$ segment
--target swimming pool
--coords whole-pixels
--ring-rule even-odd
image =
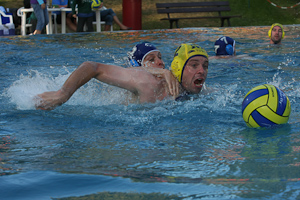
[[[299,42],[300,26],[286,26],[286,35],[281,46],[269,46],[267,35],[268,27],[262,27],[204,28],[102,33],[85,33],[77,34],[4,37],[0,37],[1,56],[0,125],[0,193],[3,199],[78,199],[82,197],[104,199],[134,199],[234,199],[300,199],[300,110],[299,106],[300,96],[299,82],[300,72]],[[78,90],[68,102],[52,111],[35,111],[32,99],[35,95],[45,91],[58,89],[74,69],[83,62],[89,60],[119,65],[126,67],[126,53],[138,42],[146,40],[154,43],[162,52],[166,66],[170,66],[175,49],[182,43],[193,42],[205,48],[210,56],[214,55],[214,41],[223,34],[236,39],[237,55],[248,55],[240,58],[211,60],[206,85],[214,90],[207,94],[194,95],[190,101],[178,102],[169,100],[148,104],[122,104],[125,94],[123,90],[92,81]],[[292,112],[288,124],[269,129],[252,129],[247,127],[242,118],[241,111],[241,104],[245,95],[251,88],[264,83],[274,84],[283,90],[291,101]]]

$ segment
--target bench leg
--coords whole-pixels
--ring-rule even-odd
[[[221,18],[221,27],[225,26],[224,25],[224,20],[226,19]]]
[[[229,18],[227,20],[229,28],[231,26]]]
[[[178,20],[169,20],[170,24],[170,29],[174,28],[173,27],[173,22],[175,22],[177,28],[179,28],[178,24]]]
[[[225,26],[224,25],[224,21],[227,20],[228,26],[229,28],[231,26],[230,22],[230,18],[221,18],[221,27]]]

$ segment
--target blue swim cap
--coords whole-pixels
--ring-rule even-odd
[[[232,39],[232,38],[225,36],[221,36],[215,43],[215,52],[217,56],[220,55],[232,55],[234,54],[235,44],[235,40]]]
[[[128,52],[128,58],[131,66],[142,66],[143,61],[146,56],[151,52],[155,51],[159,51],[154,45],[148,42],[143,42],[134,46],[131,52]]]

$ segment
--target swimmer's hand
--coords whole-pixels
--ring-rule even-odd
[[[178,81],[171,72],[172,71],[166,70],[164,70],[164,73],[162,75],[165,80],[166,80],[169,90],[170,95],[172,95],[175,99],[178,95],[179,96],[180,89],[180,85]]]
[[[173,96],[174,98],[174,99],[178,96],[179,96],[180,91],[180,87],[181,87],[178,81],[174,76],[170,70],[160,68],[148,67],[143,67],[143,69],[144,69],[153,75],[157,77],[162,77],[167,83],[168,88],[169,90],[169,94]]]
[[[58,91],[45,92],[36,96],[34,99],[35,101],[35,106],[37,110],[52,110],[58,106],[59,106],[66,102],[69,98],[62,90],[58,90]]]

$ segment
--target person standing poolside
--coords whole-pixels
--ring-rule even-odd
[[[284,38],[285,34],[284,30],[282,25],[278,23],[273,23],[271,27],[269,31],[268,30],[268,35],[270,39],[270,43],[273,44],[281,44],[281,40]]]
[[[86,24],[88,33],[89,32],[93,32],[94,31],[93,24],[93,19],[94,13],[91,8],[91,4],[92,0],[73,0],[73,3],[71,4],[72,8],[72,14],[74,18],[78,17],[77,29],[75,30],[78,32],[83,32],[84,30],[84,25]],[[76,12],[75,9],[77,4],[78,6],[78,13],[76,16]]]
[[[37,34],[41,34],[42,31],[46,26],[49,22],[48,12],[47,9],[47,5],[46,0],[30,0],[30,3],[34,11],[35,15],[37,19],[37,23],[35,31],[34,30],[33,35]]]
[[[93,62],[84,62],[74,71],[58,91],[46,92],[38,95],[36,101],[36,109],[50,110],[66,102],[73,94],[76,90],[93,78],[95,78],[102,82],[122,88],[132,92],[138,99],[140,103],[147,103],[159,101],[171,96],[177,97],[176,92],[170,90],[165,79],[157,77],[143,69],[133,67],[127,68],[99,63]],[[208,70],[208,56],[205,50],[195,44],[187,43],[181,45],[176,49],[171,66],[171,71],[177,79],[180,84],[176,88],[181,94],[185,92],[192,94],[196,94],[200,92],[206,79]]]

